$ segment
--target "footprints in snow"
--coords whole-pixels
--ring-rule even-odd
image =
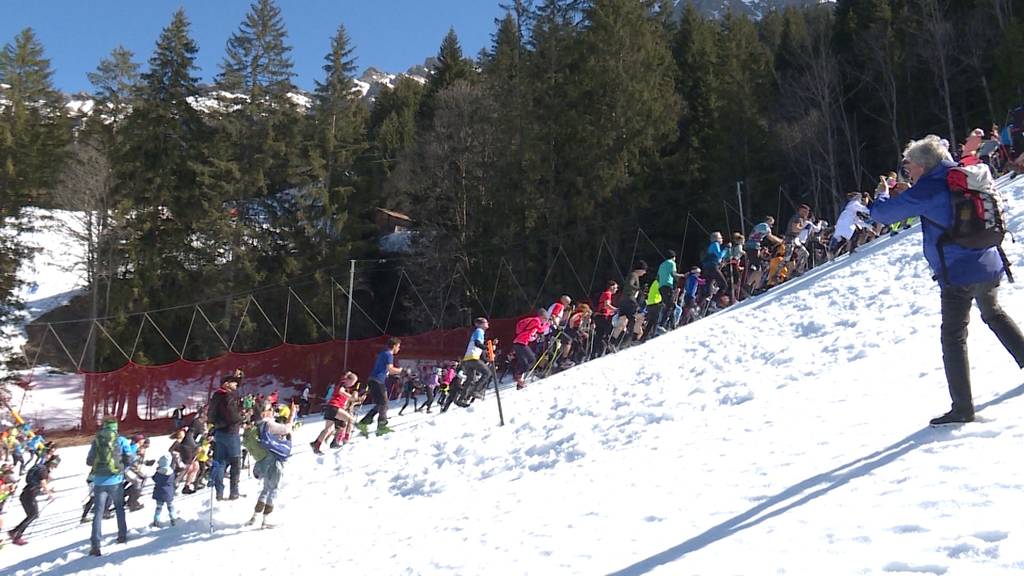
[[[937,551],[954,560],[997,560],[1000,556],[999,543],[1009,537],[1009,532],[998,530],[980,531],[963,538],[954,544],[938,548]],[[883,571],[891,573],[915,573],[944,575],[950,568],[937,564],[913,564],[905,562],[896,561],[883,565]],[[897,534],[906,534],[910,535],[928,533],[928,529],[919,525],[899,525],[890,529]]]

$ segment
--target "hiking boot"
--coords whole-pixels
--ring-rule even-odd
[[[342,445],[337,442],[333,442],[330,444],[330,448],[333,449],[339,449]]]
[[[312,441],[314,442],[310,442],[310,446],[311,446],[314,453],[318,455],[322,455],[322,453],[320,449],[320,443],[316,441]]]
[[[259,515],[259,513],[254,513],[253,515],[246,523],[247,526],[251,526],[255,525],[258,519]]]
[[[386,425],[382,425],[377,428],[375,435],[379,437],[394,431]]]
[[[92,547],[94,548],[91,548],[88,555],[90,556],[99,557],[102,555],[100,549],[98,548]]]
[[[172,527],[176,525],[176,519],[172,517],[171,519],[170,517],[170,524]]]
[[[234,493],[229,496],[227,499],[232,501],[237,500],[243,497],[244,496],[238,493]]]
[[[932,419],[928,423],[932,426],[938,426],[952,424],[959,424],[973,422],[975,418],[973,413],[964,413],[952,410],[943,415]]]
[[[516,387],[517,390],[521,390],[526,388],[526,383],[524,382],[517,382]]]
[[[152,528],[160,528],[162,527],[159,521],[154,520],[149,526]]]
[[[369,436],[368,429],[368,424],[360,422],[355,425],[359,432],[359,434],[366,438],[370,437]]]
[[[127,536],[119,536],[116,541],[116,543],[121,544],[125,544],[127,541]]]

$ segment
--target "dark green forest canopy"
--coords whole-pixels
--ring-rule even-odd
[[[224,352],[223,335],[237,334],[236,349],[253,350],[279,343],[286,322],[289,342],[313,342],[335,337],[321,320],[341,314],[350,259],[374,262],[358,266],[354,294],[365,313],[349,327],[353,338],[374,335],[381,326],[396,334],[459,325],[476,315],[512,316],[564,292],[585,299],[639,258],[657,262],[669,248],[682,253],[683,265],[695,264],[710,232],[748,229],[767,214],[786,219],[803,202],[831,221],[848,191],[873,189],[879,174],[895,169],[906,140],[932,133],[960,143],[972,128],[1004,124],[1008,110],[1024,101],[1024,0],[848,0],[773,8],[766,1],[758,15],[726,9],[712,16],[689,3],[648,0],[515,0],[494,27],[492,45],[477,55],[464,54],[455,29],[439,40],[437,67],[425,84],[405,76],[370,100],[354,89],[358,52],[342,24],[323,43],[323,75],[305,106],[296,103],[287,26],[273,0],[258,0],[227,44],[216,87],[199,86],[195,62],[197,47],[186,13],[176,12],[149,55],[138,56],[118,47],[91,75],[98,114],[67,119],[41,44],[27,29],[0,52],[0,203],[4,217],[17,217],[28,205],[79,210],[88,221],[87,291],[62,317],[99,318],[114,339],[141,339],[135,362],[206,358]],[[411,250],[400,254],[381,254],[373,218],[378,206],[405,212],[416,223]],[[89,323],[62,328],[87,346],[85,369],[107,369],[125,362],[124,354],[104,338],[88,338]],[[0,247],[0,313],[13,313],[16,270],[26,247],[8,241]],[[192,309],[159,313],[163,335],[141,325],[138,313],[202,301],[209,323],[196,334]],[[256,314],[247,296],[260,286],[261,312]]]

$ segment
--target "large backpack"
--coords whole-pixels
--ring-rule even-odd
[[[260,446],[279,461],[285,461],[290,455],[292,447],[290,440],[280,438],[269,432],[268,427],[264,422],[258,425],[259,431],[259,442]]]
[[[264,459],[268,453],[263,447],[260,442],[260,436],[259,427],[255,426],[249,426],[244,432],[242,444],[253,458],[256,463]]]
[[[972,166],[958,166],[951,168],[947,174],[947,184],[950,190],[953,209],[953,222],[940,239],[940,255],[945,276],[945,263],[941,244],[951,242],[969,249],[997,248],[1004,265],[1009,281],[1013,282],[1009,262],[1000,245],[1007,233],[1005,207],[1005,200],[995,186],[994,180],[987,165],[980,163]]]
[[[123,473],[125,462],[123,461],[118,441],[118,435],[116,431],[103,428],[95,437],[92,448],[93,452],[92,472],[94,476],[112,476]]]

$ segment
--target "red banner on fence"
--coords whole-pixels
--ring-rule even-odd
[[[238,369],[246,374],[239,390],[240,395],[279,392],[282,401],[298,396],[308,383],[314,397],[323,397],[330,385],[337,383],[346,369],[356,372],[365,382],[377,354],[385,347],[387,336],[348,342],[348,366],[345,365],[345,341],[337,340],[308,345],[284,344],[256,353],[229,353],[204,361],[181,360],[170,364],[153,366],[130,363],[113,372],[84,374],[82,429],[90,430],[103,413],[117,413],[127,425],[140,426],[150,422],[165,422],[171,409],[184,404],[189,412],[203,405],[225,376]],[[471,329],[438,330],[402,338],[402,349],[395,361],[400,366],[414,362],[460,360],[465,352]],[[488,338],[499,338],[505,351],[511,346],[516,319],[491,320]]]

